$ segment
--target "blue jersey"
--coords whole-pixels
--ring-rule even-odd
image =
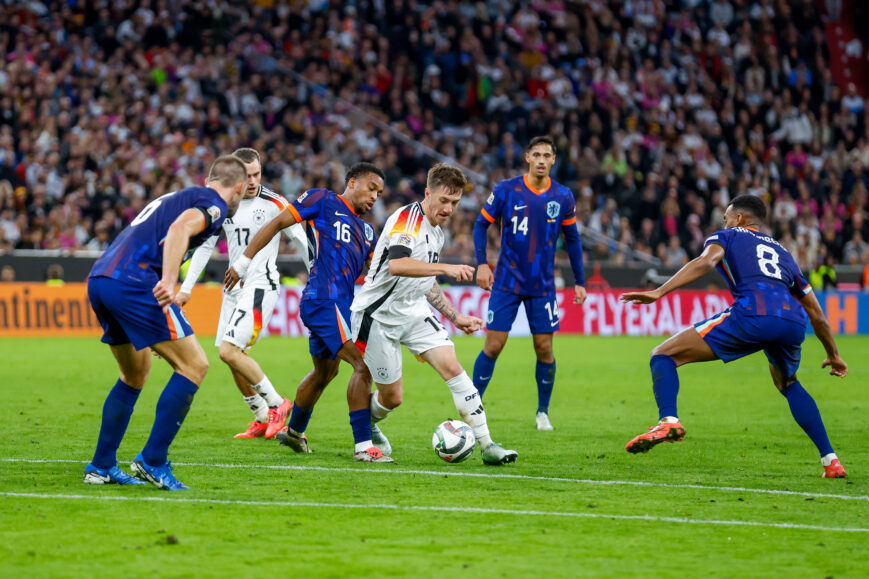
[[[344,198],[327,189],[312,189],[303,194],[287,208],[299,222],[307,221],[310,240],[313,244],[315,257],[308,282],[302,294],[302,299],[323,299],[353,301],[355,281],[361,273],[365,263],[373,251],[377,238],[372,226],[361,219]]]
[[[728,284],[734,299],[733,307],[745,315],[756,316],[773,316],[806,324],[807,317],[805,311],[794,296],[804,296],[813,290],[790,253],[774,239],[753,229],[738,227],[719,230],[708,237],[704,245],[717,244],[724,248],[725,253],[717,268]]]
[[[540,192],[530,186],[528,176],[524,175],[498,182],[481,211],[481,217],[490,223],[502,220],[500,255],[495,269],[493,289],[525,296],[550,296],[555,294],[554,273],[554,259],[558,237],[563,227],[576,227],[575,200],[571,190],[550,179],[547,187]]]
[[[195,249],[211,236],[219,233],[228,212],[227,204],[214,189],[203,187],[191,187],[164,195],[150,202],[117,237],[111,245],[95,263],[88,277],[107,277],[134,284],[143,284],[151,287],[158,282],[162,275],[163,255],[163,242],[172,223],[185,211],[192,208],[200,210],[205,218],[205,228],[189,240],[189,250]]]

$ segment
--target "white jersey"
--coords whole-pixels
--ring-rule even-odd
[[[397,325],[406,323],[409,319],[431,315],[426,296],[435,282],[435,276],[423,277],[401,277],[390,274],[388,264],[390,257],[407,256],[422,262],[437,263],[444,240],[444,234],[440,226],[432,225],[424,214],[420,202],[415,202],[396,211],[386,222],[375,248],[372,263],[362,288],[356,295],[351,307],[353,312],[364,311],[383,324]]]
[[[251,240],[260,228],[286,209],[288,202],[280,195],[261,185],[255,197],[242,199],[235,214],[223,222],[223,231],[226,235],[230,264],[234,263],[243,253]],[[244,287],[278,290],[280,276],[276,266],[276,260],[280,245],[280,235],[275,235],[262,250],[253,257],[244,282]],[[189,294],[206,265],[217,243],[219,236],[215,235],[207,240],[195,251],[186,277],[180,291]],[[283,230],[304,256],[306,267],[310,270],[309,247],[304,223],[297,223]],[[238,284],[231,293],[239,293],[243,284]]]

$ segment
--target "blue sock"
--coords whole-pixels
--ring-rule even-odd
[[[307,411],[300,408],[294,401],[290,419],[288,424],[289,428],[299,433],[304,433],[306,429],[313,411],[313,409]]]
[[[671,357],[664,355],[654,355],[650,361],[650,365],[653,382],[653,390],[659,410],[659,420],[667,416],[678,417],[677,410],[677,398],[679,387],[679,382],[676,364]]]
[[[556,366],[554,359],[552,363],[545,363],[538,360],[536,364],[536,370],[535,374],[538,392],[538,405],[537,412],[541,412],[548,413],[549,404],[554,386],[554,382]]]
[[[354,439],[355,444],[371,440],[372,436],[371,429],[371,415],[369,407],[364,409],[356,410],[349,412],[351,428],[352,428]]]
[[[167,463],[168,449],[178,432],[188,412],[198,388],[192,381],[178,373],[173,373],[162,393],[157,403],[155,420],[148,440],[142,452],[143,458],[148,465],[158,467]]]
[[[115,385],[107,396],[103,408],[101,426],[97,445],[93,459],[92,464],[98,468],[106,469],[117,465],[116,452],[123,438],[140,392],[118,379]]]
[[[801,386],[800,382],[796,381],[782,390],[781,393],[786,397],[793,417],[797,423],[806,433],[818,449],[822,457],[834,451],[829,440],[818,408],[814,400],[808,392]]]
[[[486,355],[484,351],[481,351],[476,360],[473,372],[473,382],[479,394],[481,400],[484,393],[487,388],[492,376],[497,358],[491,358]]]

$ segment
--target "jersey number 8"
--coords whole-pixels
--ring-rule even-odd
[[[779,255],[772,247],[765,245],[759,244],[756,249],[759,268],[764,275],[781,280],[782,278],[781,270],[779,266]]]

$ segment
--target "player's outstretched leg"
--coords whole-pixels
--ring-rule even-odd
[[[269,414],[269,409],[265,399],[256,392],[249,383],[248,380],[231,367],[230,368],[233,378],[245,402],[250,409],[254,416],[254,420],[250,422],[246,430],[235,435],[234,438],[247,439],[264,437],[268,428]]]
[[[665,442],[677,442],[682,440],[685,435],[685,430],[677,417],[677,399],[679,384],[676,362],[670,356],[658,354],[652,356],[650,363],[653,381],[653,388],[659,411],[659,424],[649,428],[649,432],[641,434],[633,438],[626,446],[626,450],[631,453],[645,453],[658,444]]]
[[[481,400],[492,378],[497,360],[508,338],[508,332],[495,330],[487,326],[486,340],[483,348],[475,361],[473,372],[473,383],[479,394]],[[513,321],[509,320],[508,327]]]
[[[533,334],[534,347],[537,358],[535,373],[538,395],[538,405],[536,413],[536,429],[545,431],[554,429],[549,418],[549,406],[554,386],[556,366],[552,346],[553,333],[549,333]]]

